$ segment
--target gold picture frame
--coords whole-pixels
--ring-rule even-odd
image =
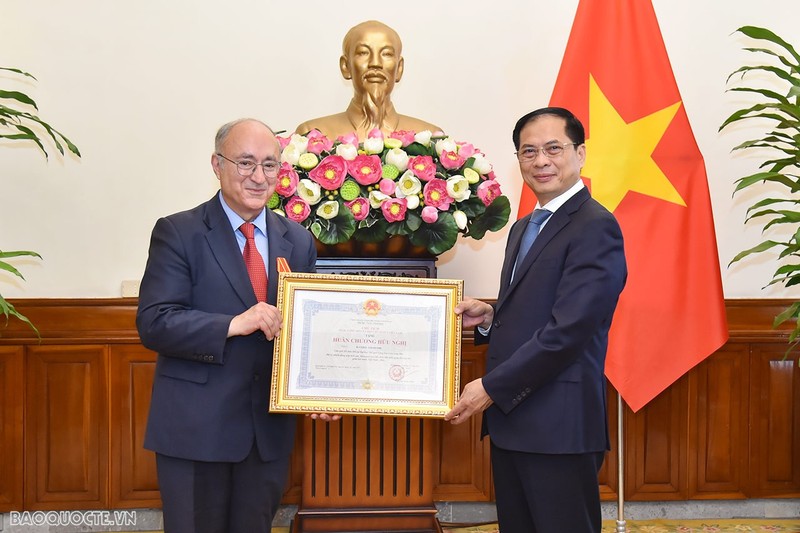
[[[283,272],[279,277],[277,303],[282,315],[283,327],[275,341],[270,404],[270,412],[409,416],[442,418],[457,401],[460,388],[461,316],[454,313],[454,308],[463,299],[463,280],[299,273]]]

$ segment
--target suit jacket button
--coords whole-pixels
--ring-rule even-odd
[[[258,374],[254,374],[253,376],[253,380],[257,382],[258,380],[259,382],[260,376],[259,374]]]
[[[499,328],[501,327],[501,323],[500,320],[496,320],[495,322],[494,320],[493,327],[495,328]]]

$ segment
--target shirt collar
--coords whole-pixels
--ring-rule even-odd
[[[585,187],[583,180],[579,178],[575,184],[567,190],[555,198],[551,200],[543,207],[537,200],[536,209],[543,208],[554,213],[559,208],[567,202],[572,197]]]
[[[222,207],[231,225],[234,230],[238,230],[241,225],[246,221],[235,212],[233,210],[226,202],[220,189],[219,197]],[[266,207],[259,214],[252,222],[261,233],[266,236]]]

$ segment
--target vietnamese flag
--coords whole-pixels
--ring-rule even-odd
[[[550,104],[570,109],[586,126],[587,159],[581,175],[595,198],[617,217],[623,231],[629,276],[612,324],[605,371],[607,377],[634,413],[726,342],[728,333],[711,206],[704,163],[689,124],[650,0],[580,0],[572,29]],[[520,214],[528,213],[535,203],[532,194],[521,200]]]

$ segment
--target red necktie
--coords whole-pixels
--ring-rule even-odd
[[[267,298],[267,286],[268,280],[265,265],[262,257],[256,247],[254,236],[255,227],[252,223],[246,222],[239,228],[246,238],[246,242],[243,252],[243,257],[257,300],[261,302],[266,302]]]

